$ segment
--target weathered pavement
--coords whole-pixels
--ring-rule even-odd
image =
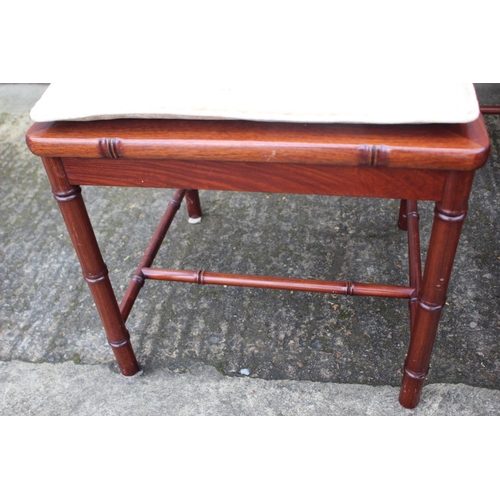
[[[433,353],[431,368],[419,407],[411,411],[401,408],[397,400],[402,365],[408,341],[407,306],[404,301],[232,288],[150,283],[145,286],[127,323],[144,375],[129,381],[119,375],[47,181],[40,160],[28,151],[23,137],[31,122],[27,113],[46,87],[42,85],[0,85],[1,236],[0,359],[0,415],[500,415],[500,223],[495,213],[500,199],[500,116],[485,117],[492,141],[492,154],[486,166],[478,172],[450,286],[448,300]],[[406,235],[396,228],[398,202],[314,197],[205,192],[200,194],[205,215],[201,225],[189,225],[181,209],[156,261],[166,267],[328,279],[344,278],[356,280],[405,283],[407,271]],[[165,207],[172,191],[84,188],[84,196],[116,290],[120,296]],[[433,204],[421,204],[423,246],[427,243]],[[500,103],[497,87],[478,87],[480,99],[487,104]]]

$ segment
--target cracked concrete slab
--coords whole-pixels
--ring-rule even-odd
[[[394,415],[497,415],[500,407],[500,391],[449,384],[431,384],[426,387],[426,396],[415,410],[406,410],[397,403],[398,388],[387,386],[371,387],[353,384],[337,384],[290,380],[268,380],[246,377],[228,378],[206,364],[196,363],[185,374],[173,374],[159,369],[130,381],[113,372],[106,366],[76,365],[71,362],[56,364],[49,363],[33,364],[14,361],[0,363],[0,415],[139,415],[212,415],[235,416],[240,415],[287,416]]]

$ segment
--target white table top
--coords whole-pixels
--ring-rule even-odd
[[[414,123],[468,123],[479,117],[479,107],[473,83],[389,83],[371,84],[327,82],[323,80],[316,82],[311,78],[291,81],[255,82],[208,83],[178,78],[168,82],[135,84],[126,82],[56,83],[51,85],[31,111],[31,118],[37,122],[68,120],[84,121],[102,119],[133,118],[240,119],[244,120],[290,122],[391,124]]]

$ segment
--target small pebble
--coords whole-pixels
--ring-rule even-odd
[[[477,327],[477,323],[473,322],[470,323],[470,328],[475,328]]]
[[[250,370],[246,368],[244,368],[240,370],[240,374],[243,375],[248,375],[246,376],[250,375]]]

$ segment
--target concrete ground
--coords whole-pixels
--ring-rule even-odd
[[[28,112],[47,86],[43,85],[0,85],[1,238],[0,355],[0,415],[500,415],[500,224],[496,212],[500,198],[500,116],[485,116],[493,148],[488,164],[478,171],[443,316],[420,406],[413,410],[403,409],[397,401],[402,365],[408,343],[408,310],[405,301],[233,288],[147,282],[127,323],[144,376],[128,380],[120,376],[54,200],[40,159],[29,153],[23,136],[31,124]],[[406,234],[396,228],[398,202],[327,197],[201,192],[204,218],[200,225],[189,225],[181,209],[155,262],[164,267],[283,276],[405,283],[407,274]],[[84,195],[117,295],[121,295],[173,191],[155,190],[84,188]],[[483,104],[500,104],[499,85],[477,84],[478,96]],[[432,203],[420,204],[423,247],[427,244],[432,215]]]

